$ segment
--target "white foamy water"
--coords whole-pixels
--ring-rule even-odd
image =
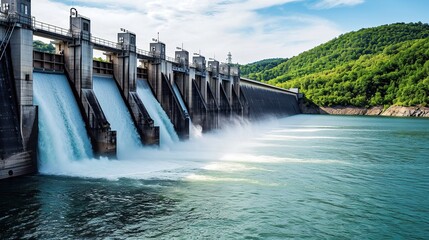
[[[347,162],[339,160],[332,160],[316,159],[294,158],[279,157],[267,155],[262,155],[240,154],[226,154],[219,160],[226,162],[252,163],[292,163],[315,164],[348,164]]]
[[[137,80],[137,94],[144,104],[146,109],[153,120],[154,120],[155,126],[159,126],[160,130],[160,147],[168,147],[175,143],[179,141],[178,135],[175,131],[174,127],[167,115],[153,94],[146,80]]]
[[[141,141],[129,112],[126,106],[114,79],[110,77],[104,77],[94,76],[93,81],[93,89],[107,119],[111,125],[111,129],[117,131],[117,153],[119,158],[124,157],[127,153],[136,151],[142,147]]]
[[[83,119],[80,114],[79,109],[67,79],[64,75],[54,74],[44,74],[35,72],[33,75],[34,104],[39,106],[39,138],[38,155],[40,160],[39,165],[40,172],[53,173],[58,172],[58,169],[67,168],[69,163],[92,157],[92,150],[89,138],[86,131]]]
[[[202,168],[205,170],[215,171],[224,172],[240,172],[244,171],[261,170],[265,170],[265,169],[249,166],[245,164],[239,163],[218,162],[217,162],[212,162],[214,163],[210,163]]]

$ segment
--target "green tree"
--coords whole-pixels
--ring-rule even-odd
[[[33,49],[36,51],[38,51],[50,53],[55,53],[55,47],[50,43],[45,43],[39,40],[35,40],[37,41],[33,41]]]

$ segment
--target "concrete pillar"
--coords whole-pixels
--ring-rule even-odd
[[[154,56],[153,60],[149,62],[148,67],[148,81],[155,93],[157,99],[161,102],[162,96],[162,72],[168,76],[167,68],[166,55],[166,45],[163,43],[158,41],[150,44],[150,53]]]
[[[136,89],[137,67],[136,42],[136,34],[129,32],[118,33],[118,46],[122,47],[122,52],[119,54],[112,55],[112,59],[114,66],[114,72],[115,78],[123,93],[126,99],[128,99],[130,91],[135,93]]]
[[[10,44],[12,55],[11,54],[12,59],[15,81],[16,89],[18,100],[19,106],[28,105],[33,105],[33,90],[32,86],[33,74],[32,75],[33,67],[33,33],[31,29],[25,28],[15,28],[15,29],[10,40]]]
[[[189,72],[188,75],[184,74],[185,82],[185,95],[186,100],[185,100],[190,108],[192,108],[194,100],[193,97],[193,87],[194,89],[193,81],[197,80],[196,79],[196,73],[195,68],[189,68]],[[192,111],[192,109],[189,110]]]
[[[196,75],[195,79],[197,82],[199,86],[199,89],[205,101],[207,102],[207,82],[206,75],[207,77],[206,70],[206,61],[204,56],[199,55],[193,57],[193,66],[195,67],[196,71]]]
[[[231,66],[230,68],[230,72],[233,84],[233,87],[237,95],[240,96],[240,70],[239,66]]]
[[[180,51],[175,51],[175,57],[177,64],[177,69],[174,73],[174,79],[180,90],[183,96],[184,100],[188,106],[192,106],[192,79],[195,79],[195,70],[189,68],[189,52],[185,50],[181,49]]]
[[[148,61],[148,81],[152,88],[156,96],[156,97],[174,125],[176,131],[181,139],[189,139],[189,121],[190,121],[188,113],[183,110],[173,91],[172,86],[175,82],[177,76],[173,70],[173,65],[177,65],[170,59],[167,59],[165,53],[166,47],[164,43],[157,41],[153,43],[150,43],[150,52],[154,57]]]
[[[70,30],[74,39],[70,42],[57,43],[56,49],[62,49],[65,60],[65,68],[69,78],[74,88],[74,93],[79,100],[78,102],[81,110],[82,115],[86,123],[87,130],[91,140],[95,155],[106,156],[116,156],[116,131],[111,131],[110,124],[107,120],[93,91],[93,44],[91,41],[91,23],[89,19],[78,14],[77,10],[73,8],[70,11]]]
[[[208,82],[214,95],[215,95],[216,102],[219,104],[220,100],[220,93],[219,66],[219,62],[215,60],[213,60],[208,62],[208,70],[209,68],[208,77],[209,78]]]
[[[10,81],[15,88],[16,98],[16,104],[19,110],[15,113],[18,121],[19,133],[14,137],[21,138],[18,142],[23,146],[16,146],[16,149],[22,149],[22,152],[17,152],[12,156],[6,157],[5,161],[1,156],[0,169],[0,179],[31,173],[37,171],[37,154],[38,128],[38,109],[33,104],[33,37],[31,13],[31,0],[1,0],[2,12],[8,12],[9,23],[2,24],[0,34],[2,39],[6,39],[10,37],[8,45],[10,46],[11,55],[3,55],[3,60],[7,61],[11,60],[13,71],[13,79]],[[4,47],[2,50],[7,51]],[[3,73],[7,75],[10,73]]]
[[[20,14],[21,18],[15,18],[16,24],[12,33],[9,44],[11,52],[11,60],[12,60],[18,104],[20,107],[25,106],[33,105],[33,34],[31,20],[31,0],[2,0],[2,4],[8,4],[8,12],[12,14],[16,13]],[[21,131],[22,129],[22,120],[26,117],[21,108],[20,118],[21,120]]]
[[[70,23],[70,29],[73,35],[73,42],[66,42],[64,48],[65,64],[68,70],[70,78],[76,89],[80,97],[81,95],[81,89],[92,89],[93,77],[93,45],[91,42],[91,23],[89,19],[79,15],[76,10],[71,10]]]
[[[12,52],[11,57],[13,68],[17,98],[19,106],[33,105],[33,73],[33,37],[31,13],[31,0],[2,0],[2,11],[7,11],[10,15],[10,21],[16,22],[16,24],[11,23],[9,27],[4,26],[4,30],[2,36],[6,33],[7,28],[13,29],[9,44],[11,52]],[[23,117],[21,112],[20,120]]]
[[[136,35],[128,31],[118,33],[118,45],[123,50],[119,53],[111,54],[110,58],[113,62],[115,79],[119,87],[125,102],[131,114],[138,132],[141,140],[144,145],[159,145],[159,127],[155,127],[153,120],[147,111],[143,103],[136,93],[137,67],[136,39]]]
[[[224,89],[227,96],[229,102],[231,103],[232,97],[231,86],[232,88],[232,80],[230,74],[230,68],[229,64],[225,63],[221,63],[220,66],[220,70],[219,72],[221,76],[222,82],[221,81],[222,86]]]

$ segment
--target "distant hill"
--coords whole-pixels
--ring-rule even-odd
[[[364,29],[346,34],[283,62],[269,69],[259,70],[246,72],[248,77],[284,88],[299,87],[309,100],[320,106],[333,106],[337,105],[367,107],[385,105],[392,105],[409,106],[418,105],[427,106],[429,102],[429,25],[420,23],[399,23]]]

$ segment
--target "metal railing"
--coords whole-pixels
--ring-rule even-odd
[[[107,40],[93,36],[91,36],[91,41],[92,43],[107,47],[111,48],[115,48],[116,49],[121,50],[120,44],[116,43],[112,41]]]
[[[137,48],[136,50],[137,54],[139,54],[145,56],[151,57],[155,57],[156,56],[152,53],[148,51],[140,49]]]
[[[50,24],[38,21],[33,17],[34,19],[28,18],[33,28],[33,30],[37,30],[44,31],[55,34],[70,38],[79,38],[90,39],[92,43],[109,48],[120,50],[129,50],[124,48],[123,48],[121,44],[94,36],[90,36],[77,32],[73,33],[70,29],[67,29]],[[142,49],[136,48],[136,53],[145,56],[155,58],[160,58],[162,57],[151,52]],[[0,20],[6,21],[10,21],[12,14],[8,14],[0,11]],[[178,64],[180,63],[176,58],[166,56],[164,60]],[[14,14],[19,17],[19,14]]]
[[[179,64],[179,61],[175,58],[166,56],[166,60],[171,62]]]
[[[34,18],[33,20],[33,29],[36,30],[40,30],[45,31],[56,34],[68,37],[73,37],[73,35],[70,30],[63,28],[51,24],[43,23],[45,22],[36,21]]]

